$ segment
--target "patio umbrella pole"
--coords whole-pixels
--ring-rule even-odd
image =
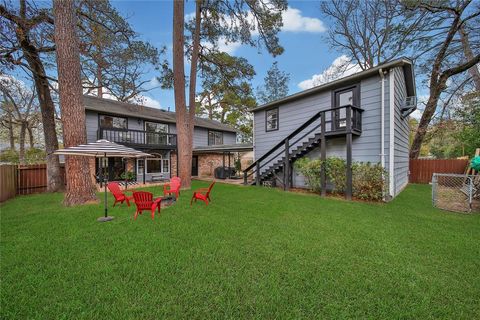
[[[96,220],[100,222],[105,222],[113,220],[114,217],[112,216],[108,216],[107,197],[107,184],[108,178],[106,178],[103,169],[103,165],[102,168],[102,173],[101,178],[104,184],[104,213],[105,211],[104,217],[101,217]],[[104,158],[105,159],[107,159],[106,154],[105,152],[103,159],[101,157],[100,159],[102,164]]]

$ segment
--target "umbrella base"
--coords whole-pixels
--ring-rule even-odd
[[[100,217],[96,220],[99,222],[107,222],[112,220],[115,218],[112,216],[106,216],[108,217],[102,216],[104,217]]]

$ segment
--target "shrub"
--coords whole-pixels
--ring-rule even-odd
[[[136,176],[134,172],[130,171],[129,171],[122,173],[120,176],[121,179],[124,180],[131,181],[135,180]]]
[[[353,177],[353,196],[359,199],[373,201],[381,201],[385,190],[384,189],[386,185],[385,178],[387,176],[386,171],[380,164],[372,164],[369,162],[357,162],[352,165]]]
[[[314,160],[311,160],[305,157],[300,159],[295,162],[295,166],[300,173],[305,177],[306,183],[311,191],[317,192],[321,192],[321,175],[320,177],[322,161],[318,159]]]
[[[373,164],[369,162],[355,162],[352,164],[353,196],[359,199],[373,201],[381,201],[386,187],[385,177],[387,176],[386,171],[380,164]],[[321,192],[321,173],[322,161],[319,159],[312,160],[307,158],[302,158],[295,162],[296,169],[305,177],[308,188],[312,191],[317,192]],[[332,193],[344,193],[346,186],[346,160],[336,157],[332,157],[326,159],[326,174],[329,181],[333,186]]]
[[[326,159],[326,171],[328,179],[333,185],[332,193],[342,193],[345,191],[346,183],[346,160],[338,157],[331,157]]]

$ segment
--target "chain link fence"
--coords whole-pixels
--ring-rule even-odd
[[[480,212],[480,175],[443,174],[434,173],[432,180],[432,199],[434,207],[449,211],[469,213],[474,212]]]

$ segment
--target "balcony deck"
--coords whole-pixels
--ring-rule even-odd
[[[151,132],[140,130],[127,129],[109,128],[99,128],[97,131],[97,135],[98,139],[105,139],[110,141],[128,146],[133,148],[144,149],[176,150],[177,146],[177,134]]]

